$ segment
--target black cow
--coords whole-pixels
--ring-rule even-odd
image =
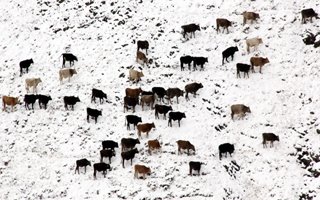
[[[177,104],[178,102],[179,104],[178,99],[181,95],[182,97],[184,92],[178,88],[168,88],[167,91],[168,102],[171,104],[171,102],[172,104],[171,99],[175,97],[177,98]]]
[[[68,109],[68,105],[71,105],[71,109],[74,110],[74,106],[77,102],[81,102],[80,101],[79,97],[69,96],[64,96],[63,101],[64,99],[64,106],[67,111]]]
[[[241,63],[237,63],[236,65],[237,71],[237,79],[238,77],[241,78],[240,73],[240,72],[244,72],[244,79],[245,77],[246,73],[249,79],[249,71],[251,67],[251,65]]]
[[[25,108],[28,110],[30,110],[29,105],[30,104],[32,104],[32,110],[34,110],[34,104],[38,98],[38,95],[30,94],[32,95],[25,95],[24,100],[25,104]]]
[[[104,102],[103,101],[103,98],[107,99],[107,95],[101,90],[99,90],[94,88],[92,89],[91,104],[93,100],[95,103],[95,99],[98,98],[100,99],[100,103]]]
[[[188,64],[188,69],[191,70],[191,62],[193,61],[193,57],[188,55],[186,56],[184,56],[180,57],[181,72],[182,71],[184,71],[184,66],[182,65],[187,64]]]
[[[22,76],[23,72],[23,68],[26,68],[26,72],[28,73],[28,69],[30,66],[30,65],[34,63],[33,60],[34,59],[26,59],[28,60],[24,60],[19,63],[20,69],[20,76]]]
[[[77,57],[70,53],[64,53],[62,54],[63,60],[62,68],[65,67],[65,62],[68,61],[69,61],[70,65],[71,68],[74,63],[74,61],[78,61]]]
[[[95,163],[93,166],[94,170],[94,174],[93,175],[96,180],[96,171],[100,172],[102,171],[105,179],[107,172],[108,168],[110,171],[111,169],[110,165],[103,162],[99,163]]]
[[[159,119],[159,113],[162,114],[164,114],[164,119],[166,119],[166,115],[168,112],[173,110],[172,107],[173,106],[169,106],[156,104],[155,107],[155,117]]]
[[[302,17],[302,23],[306,23],[306,19],[309,18],[310,18],[310,22],[312,23],[312,17],[318,18],[318,14],[311,8],[307,9],[305,9],[301,11]]]
[[[118,148],[119,147],[117,142],[116,142],[112,140],[104,140],[106,141],[102,141],[102,148],[105,149],[112,149],[110,150],[115,151],[114,148]]]
[[[109,150],[101,150],[100,153],[100,162],[103,162],[103,158],[105,157],[109,158],[109,162],[111,165],[111,159],[114,155],[115,157],[115,155],[114,151],[107,149]]]
[[[193,24],[184,25],[180,27],[184,30],[183,31],[182,33],[184,38],[186,37],[184,36],[188,33],[191,33],[191,37],[192,39],[192,34],[193,34],[195,38],[195,31],[199,30],[200,32],[200,26],[196,24],[192,23]]]
[[[90,109],[92,108],[87,107],[87,122],[89,122],[89,120],[90,116],[95,119],[95,123],[97,123],[97,120],[98,116],[102,116],[102,111],[100,110],[94,109]]]
[[[146,56],[147,54],[147,50],[148,52],[149,45],[148,41],[140,41],[140,39],[137,43],[137,51],[138,51],[141,49],[139,48],[144,49],[146,50]]]
[[[189,175],[192,175],[192,170],[198,171],[198,175],[200,175],[200,173],[201,165],[205,163],[200,162],[190,161],[189,164]]]
[[[127,115],[126,118],[125,125],[127,126],[127,130],[130,130],[130,124],[133,124],[134,126],[134,130],[135,128],[139,122],[143,122],[142,121],[141,117],[139,117],[135,115]]]
[[[196,93],[199,89],[203,88],[203,87],[202,83],[198,83],[194,82],[194,83],[187,84],[185,87],[186,96],[185,94],[186,101],[187,100],[189,100],[188,94],[191,93],[195,96],[193,97],[196,97]]]
[[[208,58],[206,57],[193,57],[193,60],[194,70],[197,70],[196,66],[199,65],[200,65],[201,68],[199,69],[202,70],[204,69],[204,66],[203,68],[204,64],[208,62]]]
[[[121,143],[122,153],[125,150],[129,149],[133,149],[134,148],[136,144],[140,144],[140,142],[138,138],[137,139],[129,138],[123,138],[121,139]]]
[[[86,166],[89,166],[87,165],[91,166],[91,162],[84,158],[84,159],[77,160],[76,163],[76,167],[75,172],[76,174],[77,170],[79,175],[79,167],[85,167],[85,174],[86,172]]]
[[[224,143],[224,144],[219,145],[219,158],[221,161],[222,155],[222,153],[225,153],[225,157],[227,157],[227,153],[231,154],[230,155],[231,157],[231,155],[234,151],[235,149],[233,144],[228,143]]]
[[[167,95],[167,91],[162,87],[153,87],[152,90],[153,93],[157,95],[157,96],[160,100],[161,103],[161,101],[164,102],[164,96]]]
[[[139,105],[139,98],[126,96],[124,98],[124,113],[126,108],[128,112],[129,107],[128,106],[132,107],[133,108],[133,112],[135,112],[135,107],[138,103]]]
[[[233,62],[234,54],[235,52],[239,51],[237,46],[233,47],[230,47],[223,51],[222,54],[223,59],[222,60],[222,65],[224,64],[224,60],[227,60],[225,61],[229,62],[228,59],[229,56],[230,58],[230,55]]]
[[[186,118],[186,117],[185,113],[179,112],[170,112],[169,115],[168,127],[169,126],[173,127],[172,126],[172,120],[176,121],[177,120],[178,120],[178,124],[180,128],[180,122],[182,118]]]
[[[42,95],[38,95],[38,101],[40,109],[42,109],[42,105],[44,108],[45,109],[47,109],[47,105],[50,100],[52,100],[51,96]]]
[[[131,164],[132,166],[132,161],[136,153],[139,153],[136,147],[135,149],[134,149],[124,152],[121,153],[122,161],[123,169],[124,167],[124,161],[127,160],[131,160]]]
[[[264,133],[262,134],[263,138],[263,140],[262,144],[263,142],[263,147],[267,147],[267,141],[270,141],[270,147],[273,147],[273,142],[275,141],[279,141],[279,136],[278,136],[273,133]]]

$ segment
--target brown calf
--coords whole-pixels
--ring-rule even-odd
[[[137,51],[136,60],[137,63],[139,60],[142,61],[142,64],[148,63],[148,60],[145,54],[140,51]]]
[[[259,66],[260,68],[259,72],[262,73],[261,70],[264,65],[268,63],[269,63],[269,61],[267,57],[266,58],[258,57],[251,57],[250,60],[252,72],[256,72],[254,70],[254,66]]]
[[[251,24],[253,21],[257,21],[258,17],[259,19],[260,17],[258,13],[244,11],[246,12],[242,13],[243,17],[243,25],[246,24],[247,20],[251,20]]]
[[[3,107],[3,111],[6,111],[6,105],[10,105],[11,106],[11,110],[13,111],[13,107],[18,104],[20,104],[20,102],[18,98],[18,97],[2,96]]]
[[[138,178],[138,174],[143,174],[143,178],[145,179],[145,175],[147,174],[151,174],[151,169],[143,165],[138,165],[137,163],[134,167],[134,178]]]
[[[141,102],[142,110],[144,110],[144,104],[150,105],[150,108],[153,109],[153,105],[155,101],[154,95],[143,95],[141,98]]]
[[[146,134],[148,138],[148,135],[152,128],[155,128],[155,124],[153,123],[145,123],[141,124],[141,123],[137,125],[137,131],[138,131],[137,133],[140,138],[141,136],[141,132],[147,133]]]
[[[154,150],[162,149],[161,148],[161,146],[158,140],[156,139],[154,140],[149,140],[148,143],[148,151],[151,156],[151,152]]]
[[[195,154],[195,149],[194,145],[193,145],[188,141],[183,140],[179,140],[177,141],[178,147],[178,154],[180,153],[181,155],[181,148],[182,150],[187,149],[187,153],[189,156],[189,153],[190,149],[194,151]]]
[[[232,121],[235,114],[240,115],[240,118],[243,118],[244,117],[246,113],[251,113],[250,107],[248,107],[242,104],[235,104],[231,106],[231,115]]]
[[[231,26],[231,22],[229,20],[222,18],[218,18],[216,19],[217,33],[220,31],[220,27],[224,28],[223,29],[222,32],[223,33],[226,28],[228,34],[229,32],[228,27]]]
[[[142,91],[142,89],[140,88],[133,88],[135,89],[131,88],[126,88],[125,90],[126,96],[132,97],[134,98],[138,98],[140,94]]]

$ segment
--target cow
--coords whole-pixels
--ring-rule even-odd
[[[93,88],[92,91],[91,102],[92,104],[92,101],[95,102],[95,99],[98,98],[100,99],[100,103],[104,102],[103,101],[103,99],[104,97],[107,101],[107,97],[106,93],[105,93],[101,90]]]
[[[109,158],[109,162],[111,165],[111,158],[115,156],[115,155],[114,151],[108,149],[106,150],[100,150],[100,162],[103,162],[103,158],[105,157]]]
[[[139,153],[136,147],[135,149],[134,149],[124,152],[121,153],[122,161],[122,165],[124,169],[124,161],[127,160],[131,160],[131,164],[132,166],[132,161],[135,156],[136,153]]]
[[[185,96],[186,100],[189,100],[188,93],[193,93],[194,97],[196,97],[196,93],[199,89],[203,88],[203,87],[202,83],[198,83],[194,82],[195,83],[188,84],[185,86],[185,90],[186,94]]]
[[[148,138],[148,135],[152,128],[155,128],[155,124],[153,123],[145,123],[141,124],[141,123],[137,125],[137,133],[139,138],[141,138],[141,133],[143,133],[141,132],[146,133],[146,134]]]
[[[38,95],[31,94],[31,95],[26,94],[24,98],[25,106],[26,109],[29,110],[30,110],[29,105],[30,103],[32,106],[32,110],[34,110],[34,104],[38,98]]]
[[[153,95],[155,94],[151,91],[142,91],[141,94],[141,96],[146,95]]]
[[[148,41],[142,41],[138,40],[137,43],[137,51],[138,51],[141,49],[139,48],[147,50],[146,51],[146,55],[149,47],[149,45]]]
[[[143,65],[147,63],[148,63],[148,59],[145,54],[140,51],[137,51],[136,60],[136,62],[141,61],[142,61],[142,63]]]
[[[168,112],[173,110],[172,107],[173,106],[169,106],[156,104],[155,107],[155,118],[158,118],[159,120],[159,114],[163,114],[164,115],[164,119],[166,119],[166,115]]]
[[[243,118],[246,114],[247,113],[251,113],[250,107],[246,106],[242,104],[235,104],[231,106],[231,115],[232,121],[235,114],[240,115],[240,118]]]
[[[244,72],[244,79],[247,74],[248,79],[249,77],[249,71],[251,67],[250,65],[241,63],[237,63],[236,65],[237,79],[238,77],[241,78],[240,73],[240,72]]]
[[[278,136],[273,133],[264,133],[262,134],[263,140],[263,147],[267,147],[267,141],[270,141],[270,147],[273,147],[273,142],[275,141],[279,141],[279,136]]]
[[[251,24],[253,21],[258,21],[256,20],[260,18],[260,15],[258,13],[250,12],[245,11],[245,12],[242,13],[243,17],[243,25],[245,25],[247,21],[247,20],[251,20]]]
[[[194,70],[197,70],[196,66],[199,65],[200,65],[200,70],[204,70],[204,64],[208,62],[208,58],[206,57],[193,57],[193,60]]]
[[[43,81],[39,78],[29,78],[25,79],[25,85],[26,83],[25,87],[27,91],[27,93],[29,92],[29,88],[31,87],[33,88],[33,92],[37,92],[37,88],[38,84],[42,82]]]
[[[205,164],[201,162],[191,161],[189,163],[189,175],[192,175],[192,170],[198,171],[198,175],[200,175],[200,173],[201,165]]]
[[[51,96],[41,95],[41,94],[36,96],[38,96],[38,101],[40,109],[42,109],[42,105],[44,109],[47,109],[47,105],[50,100],[52,100]]]
[[[135,115],[127,115],[126,118],[125,125],[127,126],[127,130],[130,130],[130,124],[133,124],[134,126],[134,131],[135,129],[135,128],[139,122],[142,122],[142,118]]]
[[[132,69],[130,69],[129,72],[129,80],[134,81],[137,83],[138,82],[142,79],[140,78],[145,76],[144,75],[143,72],[140,72],[136,70]]]
[[[18,98],[19,97],[4,96],[2,96],[3,110],[4,111],[6,111],[6,105],[10,105],[11,106],[11,110],[13,111],[13,107],[18,104],[20,104],[20,102]]]
[[[181,71],[184,71],[184,66],[182,65],[187,64],[188,64],[188,69],[191,70],[191,62],[193,61],[193,57],[192,57],[188,55],[186,56],[184,56],[180,57],[180,58]]]
[[[64,96],[63,98],[64,102],[64,106],[67,111],[68,109],[68,105],[71,105],[71,109],[74,110],[74,106],[77,102],[81,102],[80,101],[79,97],[71,96]]]
[[[191,37],[192,39],[192,34],[193,34],[195,38],[195,31],[198,31],[196,30],[200,31],[200,26],[196,24],[192,23],[193,24],[184,25],[180,27],[183,29],[182,35],[183,33],[183,38],[185,38],[185,36],[187,33],[191,33]]]
[[[138,174],[143,174],[143,178],[145,179],[145,175],[148,174],[148,175],[151,174],[151,169],[143,165],[139,165],[137,163],[134,167],[134,178],[138,178]]]
[[[138,98],[126,96],[124,98],[124,113],[126,108],[128,112],[129,107],[128,106],[132,107],[133,108],[133,112],[135,112],[135,107],[138,103],[139,105],[139,98],[137,97]]]
[[[62,68],[66,67],[65,66],[66,61],[70,61],[69,62],[71,68],[73,64],[74,66],[74,61],[78,61],[77,57],[70,53],[63,53],[62,55],[63,59]]]
[[[144,110],[144,106],[145,104],[149,106],[150,104],[150,108],[153,109],[153,105],[155,100],[154,95],[142,95],[141,97],[141,101],[142,111]]]
[[[301,11],[302,19],[302,24],[306,23],[306,19],[309,18],[310,18],[310,22],[312,23],[312,17],[316,17],[314,18],[318,19],[318,13],[317,13],[311,8],[307,8],[309,9],[305,9]]]
[[[155,94],[158,96],[156,97],[160,99],[160,103],[161,101],[164,102],[164,96],[167,95],[167,91],[162,87],[153,87],[152,90],[153,94]]]
[[[223,51],[222,54],[223,59],[222,60],[222,65],[224,64],[224,60],[227,60],[225,61],[229,62],[228,59],[229,56],[230,58],[230,55],[233,62],[234,54],[235,52],[239,51],[238,47],[236,46],[233,47],[230,47]]]
[[[262,73],[261,68],[262,70],[262,68],[265,64],[269,63],[269,61],[267,57],[266,58],[260,57],[251,57],[250,60],[251,65],[251,69],[254,74],[255,70],[254,72],[254,66],[259,66],[260,68],[259,72]]]
[[[168,87],[167,92],[168,103],[172,104],[171,99],[175,97],[177,98],[177,103],[179,103],[178,99],[181,95],[182,97],[184,92],[178,88],[169,88]]]
[[[186,118],[186,117],[185,113],[179,112],[170,112],[169,115],[168,126],[172,127],[172,120],[174,121],[178,120],[178,124],[180,128],[180,122],[182,118]]]
[[[122,152],[128,149],[132,149],[134,148],[136,144],[140,144],[140,142],[138,138],[137,139],[129,138],[122,138],[121,141],[121,150]]]
[[[154,150],[158,150],[161,149],[161,146],[158,140],[156,139],[154,140],[149,140],[148,143],[148,151],[151,156],[151,152]]]
[[[80,174],[79,171],[79,167],[84,167],[85,169],[85,174],[86,172],[86,168],[87,166],[91,166],[91,162],[89,161],[85,158],[83,159],[77,160],[76,163],[75,174],[78,170],[78,174]]]
[[[102,171],[103,174],[105,179],[107,172],[108,168],[110,171],[111,169],[110,165],[103,162],[99,162],[101,163],[97,163],[93,164],[94,172],[93,177],[94,175],[95,180],[96,178],[96,173],[97,171],[100,172]]]
[[[221,161],[222,155],[223,152],[225,155],[225,157],[227,157],[227,153],[231,154],[230,155],[231,157],[231,155],[234,151],[235,149],[233,144],[228,143],[224,143],[224,144],[219,145],[218,150],[219,148],[219,158]]]
[[[226,28],[228,34],[229,32],[228,27],[230,27],[232,23],[230,23],[232,22],[224,18],[217,18],[216,21],[217,31],[216,29],[217,33],[220,31],[220,27],[221,27],[223,28],[222,33],[223,33]]]
[[[77,71],[74,69],[66,68],[68,69],[63,69],[59,70],[59,76],[60,84],[62,84],[63,79],[69,78],[68,79],[69,83],[70,81],[70,77],[73,77],[74,74],[77,74]]]
[[[138,98],[141,93],[142,93],[142,89],[140,88],[133,88],[135,89],[131,88],[126,88],[125,91],[126,96],[136,98]]]
[[[100,110],[94,109],[87,107],[87,121],[89,124],[89,120],[90,116],[95,119],[95,123],[97,123],[97,120],[98,116],[102,116],[102,111]]]
[[[102,141],[102,149],[112,149],[110,150],[115,151],[114,149],[119,147],[117,142],[116,142],[112,140],[104,140],[106,141]]]
[[[194,151],[194,155],[195,153],[195,148],[193,144],[192,144],[188,141],[182,140],[178,140],[177,142],[176,140],[178,147],[178,154],[181,154],[182,153],[181,150],[185,150],[186,148],[187,152],[187,155],[189,155],[191,149],[192,150]]]
[[[23,73],[23,69],[25,68],[27,73],[28,73],[28,69],[30,66],[30,65],[34,63],[33,60],[34,59],[26,59],[28,60],[24,60],[19,63],[20,69],[20,75],[21,77]]]
[[[250,52],[250,47],[254,47],[254,50],[256,50],[258,45],[263,43],[262,39],[257,37],[256,38],[246,39],[247,51],[249,54]]]

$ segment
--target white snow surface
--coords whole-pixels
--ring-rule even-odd
[[[308,146],[315,152],[319,153],[319,135],[315,131],[319,123],[319,56],[320,50],[306,45],[302,42],[306,30],[319,31],[319,19],[311,23],[301,24],[300,10],[311,7],[320,14],[320,1],[275,0],[267,1],[235,0],[231,1],[185,0],[93,1],[88,6],[85,1],[64,0],[64,2],[39,0],[35,1],[9,0],[1,2],[0,71],[0,95],[18,96],[22,102],[25,93],[25,78],[40,77],[42,81],[38,88],[38,94],[50,94],[53,100],[49,102],[47,110],[39,109],[37,102],[34,111],[26,110],[23,104],[16,106],[15,112],[1,112],[0,119],[1,138],[0,143],[0,199],[197,199],[290,200],[299,199],[300,193],[320,194],[320,180],[304,175],[308,172],[297,161],[295,145]],[[191,95],[189,102],[180,97],[179,105],[174,98],[173,110],[185,112],[187,117],[181,121],[181,128],[174,122],[172,127],[168,127],[167,120],[155,119],[153,110],[142,111],[138,105],[135,114],[142,117],[143,122],[154,122],[157,128],[150,132],[149,139],[143,134],[138,147],[139,152],[133,160],[133,164],[143,164],[150,167],[153,173],[145,179],[134,179],[133,168],[128,161],[122,169],[120,149],[117,149],[106,178],[101,174],[94,180],[92,167],[88,167],[86,175],[82,167],[79,175],[74,173],[76,160],[86,158],[93,163],[100,162],[101,141],[111,139],[118,142],[125,137],[138,137],[135,130],[128,131],[124,125],[126,115],[133,111],[123,113],[123,98],[127,87],[149,90],[155,86],[184,88],[185,84],[200,81],[204,86],[195,98]],[[236,78],[235,63],[249,63],[249,58],[255,55],[268,57],[271,62],[263,67],[263,73],[250,73],[250,79]],[[66,46],[80,60],[74,64],[78,74],[60,85],[58,75],[62,62],[60,55],[66,51]],[[204,56],[210,59],[203,71],[181,71],[179,58],[184,55]],[[148,55],[155,62],[147,67],[135,63],[136,40],[149,40],[150,47]],[[230,105],[240,103],[250,106],[252,112],[242,120],[230,120]],[[176,140],[188,140],[195,145],[196,155],[178,155]],[[196,37],[188,40],[182,39],[181,26],[190,23],[200,23],[201,31],[196,31]],[[219,17],[226,18],[234,22],[229,34],[215,33],[215,19]],[[280,142],[275,142],[274,148],[262,148],[262,132],[272,132],[280,136]],[[234,156],[219,160],[218,146],[226,142],[235,144]],[[129,66],[142,67],[145,77],[137,84],[128,81]],[[230,46],[238,45],[239,51],[235,53],[234,61],[221,65],[221,52]],[[91,88],[99,88],[108,94],[108,103],[91,103]],[[245,39],[260,36],[264,43],[254,52],[248,54],[245,49]],[[81,102],[75,105],[75,111],[65,111],[62,98],[71,95],[79,96]],[[254,11],[260,14],[261,19],[256,22],[243,26],[241,12]],[[162,144],[162,152],[149,155],[147,151],[147,140],[158,138]],[[102,114],[97,123],[86,121],[86,107],[102,109]],[[189,176],[189,161],[200,161],[206,163],[202,167],[200,176]],[[29,69],[29,73],[20,77],[19,62],[33,57],[34,63]],[[306,130],[308,140],[302,138],[293,128],[302,132]],[[320,199],[316,194],[313,199]],[[319,169],[319,164],[314,166]]]

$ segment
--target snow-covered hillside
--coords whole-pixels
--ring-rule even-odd
[[[18,96],[21,101],[25,94],[25,78],[40,77],[42,81],[38,88],[38,94],[50,94],[53,100],[49,102],[47,110],[40,109],[36,103],[34,111],[25,110],[24,105],[18,105],[14,112],[1,112],[0,119],[1,138],[0,143],[0,199],[161,199],[270,200],[320,199],[319,167],[319,119],[319,56],[320,50],[306,45],[302,42],[306,30],[319,31],[319,20],[301,25],[300,10],[311,7],[320,14],[320,1],[277,0],[265,1],[236,0],[232,1],[184,0],[99,1],[43,0],[31,1],[9,0],[1,2],[0,71],[0,95]],[[124,137],[138,137],[135,130],[128,131],[124,125],[127,113],[123,113],[123,100],[125,89],[139,87],[148,91],[155,86],[184,88],[185,84],[200,81],[205,86],[189,102],[181,97],[178,105],[174,99],[173,110],[186,112],[187,118],[182,120],[180,129],[176,122],[169,128],[165,119],[155,119],[153,110],[147,109],[143,112],[138,105],[135,114],[142,117],[143,122],[154,122],[156,127],[147,138],[143,135],[133,164],[143,164],[151,168],[152,174],[145,179],[134,179],[132,166],[128,162],[123,169],[121,165],[120,149],[116,149],[116,157],[112,159],[111,170],[104,179],[100,172],[94,181],[92,167],[88,168],[86,174],[74,174],[76,159],[86,158],[93,163],[100,162],[101,141],[111,139],[119,142]],[[250,79],[236,78],[236,63],[248,63],[253,55],[268,57],[271,62],[263,67],[263,73],[250,73]],[[60,85],[58,75],[62,62],[60,55],[68,49],[80,59],[74,64],[78,74]],[[210,59],[203,71],[180,71],[179,57],[184,55],[204,56]],[[148,40],[150,45],[148,57],[153,59],[153,64],[143,67],[135,62],[137,40]],[[240,103],[250,106],[252,112],[242,120],[231,121],[230,105]],[[196,155],[178,155],[176,140],[188,140],[195,145]],[[201,31],[196,31],[196,37],[189,40],[182,39],[181,26],[190,23],[200,23]],[[215,19],[219,17],[228,19],[234,22],[229,34],[215,33]],[[265,132],[273,132],[281,138],[274,148],[263,148],[261,135]],[[131,66],[142,67],[145,76],[137,85],[128,81],[128,70]],[[235,154],[219,161],[218,146],[226,141],[235,145]],[[264,42],[256,52],[246,53],[245,39],[260,36]],[[239,46],[233,61],[221,66],[221,52],[230,46]],[[108,103],[91,103],[91,88],[99,88],[108,94]],[[103,110],[97,124],[86,122],[86,106]],[[161,153],[149,155],[147,151],[147,140],[159,138],[163,146]],[[65,111],[62,97],[72,95],[79,96],[81,102],[75,105],[75,111]],[[260,21],[242,26],[242,14],[245,10],[260,13]],[[200,161],[206,163],[201,170],[201,176],[189,176],[189,161]],[[19,62],[33,57],[34,62],[28,73],[20,77]]]

